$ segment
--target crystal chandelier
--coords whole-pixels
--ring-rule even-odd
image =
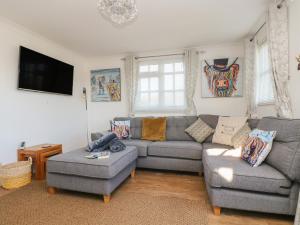
[[[112,21],[112,22],[117,24],[120,25],[128,22],[134,19],[137,15],[137,9],[136,5],[135,0],[99,0],[98,4],[98,8],[102,15],[106,17]]]

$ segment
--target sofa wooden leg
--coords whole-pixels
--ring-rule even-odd
[[[221,214],[221,208],[216,206],[213,206],[213,211],[216,216],[220,216]]]
[[[103,200],[105,204],[108,204],[110,201],[111,196],[109,195],[103,195]]]
[[[134,168],[131,172],[131,178],[134,178],[135,176],[135,170]]]
[[[57,188],[53,187],[47,187],[47,192],[50,194],[56,194],[57,192]]]

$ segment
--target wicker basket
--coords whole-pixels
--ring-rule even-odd
[[[31,172],[32,158],[30,157],[29,156],[28,161],[21,161],[1,166],[0,167],[0,183],[4,189],[12,189],[21,187],[30,183],[31,181]]]

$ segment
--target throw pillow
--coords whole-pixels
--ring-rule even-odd
[[[252,167],[256,167],[260,165],[266,158],[270,152],[272,148],[273,140],[274,139],[276,135],[276,131],[265,131],[257,129],[255,129],[250,133],[245,145],[245,146],[242,151],[242,155],[241,158],[249,163]]]
[[[161,117],[163,118],[146,118],[142,119],[142,138],[140,138],[144,140],[157,141],[165,141],[166,139],[166,121],[167,121],[165,117]]]
[[[233,146],[232,141],[231,141],[233,136],[244,126],[247,120],[247,117],[219,117],[218,123],[214,134],[213,137],[212,143],[222,144],[226,145]]]
[[[198,120],[194,122],[191,126],[190,126],[184,131],[187,133],[192,137],[198,142],[201,143],[214,132],[214,129],[213,129],[202,120],[199,117]]]
[[[130,137],[130,120],[126,120],[122,121],[111,121],[111,131],[117,135],[118,139],[129,139]]]
[[[251,133],[251,129],[248,124],[247,122],[232,138],[232,140],[231,140],[234,147],[235,148],[242,148],[244,147],[246,142],[248,138],[250,133]]]

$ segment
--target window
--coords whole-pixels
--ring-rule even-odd
[[[267,41],[264,41],[258,48],[258,55],[257,68],[258,72],[257,87],[257,101],[258,105],[273,104],[275,100],[274,99],[273,84],[272,71],[270,59],[269,54],[268,45]]]
[[[137,95],[135,105],[135,112],[170,112],[174,111],[179,112],[184,110],[186,105],[185,96],[185,77],[183,59],[182,57],[179,58],[165,59],[161,58],[157,60],[151,61],[153,60],[140,61],[138,67],[138,78],[139,78]]]

